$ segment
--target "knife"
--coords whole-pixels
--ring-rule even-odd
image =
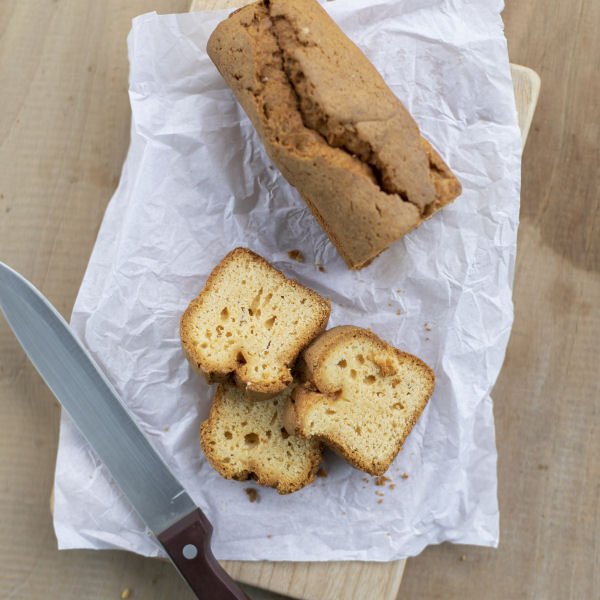
[[[32,284],[11,268],[0,261],[0,307],[13,331],[36,369],[97,454],[140,516],[166,551],[175,566],[197,597],[202,600],[249,600],[248,596],[242,591],[216,561],[210,548],[212,526],[202,511],[195,504],[144,435],[106,377],[62,317],[50,303]]]

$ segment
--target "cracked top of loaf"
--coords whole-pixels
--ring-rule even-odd
[[[420,134],[416,123],[365,56],[347,37],[315,0],[264,0],[238,10],[216,28],[208,43],[208,53],[248,115],[264,143],[267,152],[291,184],[295,186],[350,268],[362,268],[392,243],[460,194],[461,186],[440,157]]]

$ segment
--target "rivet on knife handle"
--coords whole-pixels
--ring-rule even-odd
[[[248,596],[242,591],[222,568],[214,557],[210,548],[210,540],[212,532],[212,526],[199,508],[179,521],[157,536],[173,562],[200,600],[249,600]]]

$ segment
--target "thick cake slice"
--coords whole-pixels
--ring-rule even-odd
[[[306,439],[320,440],[330,447],[356,468],[374,475],[381,475],[388,469],[422,412],[434,389],[434,373],[424,362],[389,345],[368,330],[352,326],[340,326],[323,333],[303,352],[300,366],[303,383],[295,386],[292,394],[286,405],[284,420],[286,430]]]
[[[242,391],[233,386],[219,385],[214,398],[209,418],[201,426],[201,445],[208,460],[218,473],[227,479],[246,480],[253,477],[259,484],[276,488],[281,495],[296,491],[312,482],[322,457],[321,446],[318,440],[305,440],[288,434],[283,426],[283,410],[292,386],[271,399],[260,403],[246,400]]]
[[[290,368],[301,350],[326,326],[330,312],[329,301],[295,281],[287,278],[260,256],[245,248],[237,248],[231,252],[215,267],[199,296],[191,302],[181,319],[180,332],[184,352],[191,365],[206,377],[209,383],[233,381],[245,390],[248,398],[263,399],[283,391],[292,380]]]

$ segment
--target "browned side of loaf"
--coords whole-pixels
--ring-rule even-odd
[[[314,0],[266,0],[239,9],[215,29],[206,50],[256,128],[268,154],[291,184],[295,186],[349,267],[359,269],[368,264],[392,243],[462,193],[460,184],[431,145],[421,137],[417,125],[362,52],[353,44]]]

